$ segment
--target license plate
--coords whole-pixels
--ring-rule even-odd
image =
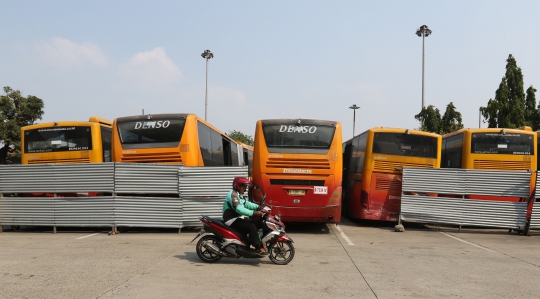
[[[305,190],[288,190],[288,195],[295,196],[305,196]]]

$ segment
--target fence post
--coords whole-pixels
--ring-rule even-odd
[[[0,233],[4,232],[3,231],[3,226],[1,222],[1,217],[0,220]],[[3,193],[0,193],[0,202],[2,197],[3,199]]]

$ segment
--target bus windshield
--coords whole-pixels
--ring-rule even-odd
[[[323,154],[327,153],[331,145],[334,136],[335,128],[334,126],[321,125],[290,125],[270,124],[268,125],[263,125],[263,130],[266,143],[269,152],[296,153],[308,153]]]
[[[25,153],[59,152],[64,151],[69,151],[92,150],[91,127],[71,126],[68,127],[54,127],[29,130],[25,131],[24,142],[24,147]]]
[[[516,134],[486,133],[472,133],[471,149],[471,153],[492,154],[530,155],[534,155],[534,147],[533,136],[524,134]]]
[[[437,146],[437,138],[428,136],[400,133],[374,133],[373,149],[373,153],[405,156],[431,158],[437,158],[438,149]]]
[[[118,131],[123,148],[142,148],[165,147],[176,147],[180,142],[184,128],[185,123],[185,119],[154,119],[150,120],[130,121],[122,122],[118,121]]]

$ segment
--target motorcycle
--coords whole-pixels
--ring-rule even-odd
[[[206,233],[197,243],[196,248],[197,255],[203,262],[210,263],[214,263],[218,261],[222,258],[262,258],[263,256],[251,251],[247,241],[247,236],[226,225],[221,218],[213,218],[203,215],[198,218],[202,222],[203,227],[191,242],[191,243],[201,236]],[[259,210],[263,212],[261,220],[262,229],[259,229],[259,235],[263,248],[268,252],[268,256],[273,263],[280,265],[286,265],[294,258],[295,252],[293,241],[285,232],[285,226],[281,220],[279,215],[272,215],[270,207],[264,205],[265,198],[263,197]]]

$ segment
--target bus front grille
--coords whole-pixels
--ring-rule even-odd
[[[397,176],[381,176],[377,175],[376,178],[376,190],[396,191],[400,192],[402,188],[402,184],[401,180],[399,180]]]
[[[121,161],[124,162],[147,163],[182,163],[182,158],[179,152],[163,152],[161,153],[126,153],[122,154]]]
[[[315,169],[330,170],[330,163],[328,159],[305,159],[283,158],[269,158],[266,164],[266,168],[304,168]]]
[[[73,164],[84,163],[90,163],[90,162],[89,158],[72,158],[70,159],[59,159],[39,160],[30,160],[29,159],[28,164],[45,164],[64,163],[69,163]]]
[[[386,171],[396,171],[398,167],[408,167],[427,168],[433,168],[433,165],[430,164],[414,163],[397,162],[389,161],[375,160],[374,163],[374,168],[375,170]]]
[[[530,161],[501,161],[479,160],[474,160],[474,169],[493,170],[531,170],[532,166]]]

